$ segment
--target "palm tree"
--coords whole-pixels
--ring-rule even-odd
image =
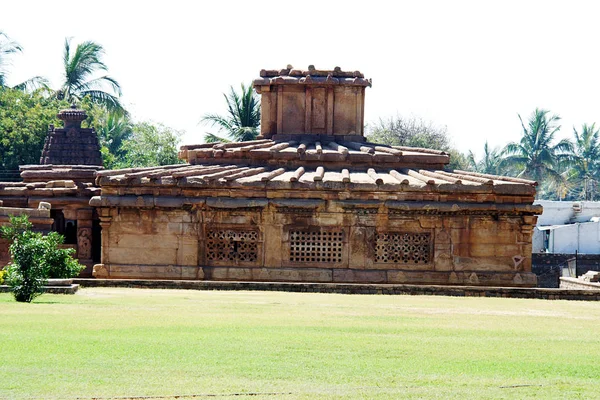
[[[501,157],[499,148],[490,149],[488,142],[486,141],[484,145],[484,153],[483,157],[480,161],[476,161],[474,153],[470,150],[467,157],[468,166],[476,172],[495,175],[501,175],[502,158]]]
[[[119,99],[121,95],[121,88],[118,82],[114,79],[106,75],[93,78],[96,73],[100,71],[108,71],[106,64],[101,60],[104,53],[104,49],[101,45],[91,41],[86,41],[76,46],[75,50],[72,52],[71,43],[71,38],[65,39],[63,59],[64,67],[64,81],[60,89],[55,93],[59,99],[64,99],[70,102],[79,101],[87,95],[92,102],[103,105],[110,111],[125,114],[126,112]],[[110,92],[105,90],[108,86]]]
[[[558,124],[560,117],[556,115],[550,115],[548,110],[536,109],[531,115],[526,125],[519,114],[523,131],[523,135],[520,141],[507,144],[502,153],[504,157],[503,163],[516,169],[517,176],[541,182],[548,179],[550,183],[557,185],[564,181],[564,177],[559,173],[560,167],[569,162],[573,146],[569,140],[564,139],[555,145],[551,144],[555,134],[561,128]]]
[[[6,83],[6,79],[8,68],[11,64],[11,58],[13,54],[22,52],[22,47],[17,42],[12,40],[6,33],[0,31],[0,88],[7,87]],[[24,91],[32,91],[41,87],[47,87],[47,80],[39,76],[36,76],[16,85],[11,88]]]
[[[0,87],[4,87],[6,84],[6,75],[8,68],[10,64],[10,59],[11,55],[22,51],[22,47],[16,42],[9,38],[4,32],[0,31]]]
[[[110,153],[118,157],[125,156],[122,147],[123,142],[131,137],[133,128],[133,124],[129,118],[125,115],[114,113],[106,112],[99,121],[97,132],[101,142],[102,146],[107,148]]]
[[[227,115],[223,116],[216,114],[206,114],[201,121],[217,127],[219,131],[227,135],[227,139],[218,136],[211,133],[204,134],[206,143],[232,141],[237,142],[253,140],[258,136],[260,123],[260,104],[257,97],[255,96],[251,85],[247,87],[242,83],[241,86],[241,92],[239,95],[231,86],[229,95],[223,94],[227,104]]]
[[[574,179],[578,182],[581,193],[584,200],[593,200],[600,173],[599,167],[600,155],[600,129],[595,128],[595,123],[590,125],[583,123],[580,134],[574,127],[574,147],[571,173]]]

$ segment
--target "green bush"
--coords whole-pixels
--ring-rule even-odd
[[[41,294],[48,277],[55,278],[68,278],[78,275],[83,268],[72,256],[74,250],[57,248],[64,242],[64,238],[57,233],[53,232],[44,237],[41,233],[31,231],[32,225],[28,220],[27,216],[11,216],[9,225],[0,227],[1,236],[12,241],[9,250],[13,261],[7,266],[6,283],[10,286],[15,299],[20,302],[30,302]]]
[[[77,276],[81,271],[85,267],[77,262],[73,257],[76,249],[68,248],[62,249],[58,247],[64,243],[64,237],[56,232],[51,232],[45,237],[46,247],[44,262],[47,272],[47,276],[50,278],[60,278],[65,279]]]
[[[8,266],[6,280],[16,300],[20,302],[30,302],[42,293],[42,289],[46,281],[47,272],[43,262],[46,244],[42,234],[29,231],[24,231],[15,236],[12,243],[9,248],[12,257],[12,261]]]

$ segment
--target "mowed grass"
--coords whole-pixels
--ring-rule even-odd
[[[253,399],[376,398],[545,398],[600,398],[600,303],[513,299],[351,295],[263,292],[235,292],[89,288],[73,296],[44,295],[31,304],[16,304],[8,294],[0,294],[0,398],[106,398],[115,397],[196,395],[225,397],[254,394]]]

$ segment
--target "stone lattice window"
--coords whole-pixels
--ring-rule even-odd
[[[258,231],[254,230],[213,229],[208,229],[206,235],[206,256],[208,261],[221,261],[232,262],[236,261],[243,262],[256,262],[258,258]]]
[[[342,262],[343,246],[343,231],[337,230],[309,231],[307,230],[292,230],[289,232],[290,248],[290,261],[295,262],[320,263],[338,263]]]
[[[381,233],[376,235],[375,252],[375,263],[401,263],[422,264],[429,263],[431,259],[431,235],[428,233],[409,233],[390,232],[386,233]]]

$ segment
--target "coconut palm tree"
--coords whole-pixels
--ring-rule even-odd
[[[502,153],[505,165],[509,165],[516,170],[517,176],[535,180],[541,183],[545,180],[558,185],[564,178],[559,172],[561,166],[570,161],[573,147],[569,140],[564,139],[554,145],[552,144],[555,134],[561,128],[558,124],[560,117],[556,115],[550,115],[549,110],[536,109],[525,124],[519,114],[523,131],[521,141],[508,143]]]
[[[236,142],[253,140],[259,135],[260,117],[260,103],[254,93],[251,85],[247,86],[242,83],[239,95],[231,86],[229,95],[223,94],[225,98],[227,106],[227,114],[224,116],[216,114],[207,114],[202,118],[201,122],[209,124],[218,128],[218,131],[227,135],[226,139],[210,133],[206,133],[204,138],[207,143],[216,142],[227,142],[231,141]]]
[[[477,172],[482,173],[496,175],[501,175],[502,158],[500,154],[500,150],[498,148],[490,149],[488,142],[486,141],[484,145],[484,152],[482,160],[477,161],[473,152],[469,151],[467,158],[468,166]]]
[[[4,32],[0,31],[0,88],[7,87],[6,80],[9,67],[11,64],[11,58],[13,54],[22,52],[22,47],[17,42],[13,40]],[[14,86],[11,88],[26,91],[32,91],[41,87],[47,87],[47,80],[39,76],[36,76]]]
[[[63,59],[64,69],[64,81],[56,94],[59,99],[64,99],[70,102],[79,101],[87,95],[92,102],[103,105],[111,112],[117,112],[123,114],[126,112],[119,99],[121,95],[121,88],[119,84],[115,79],[105,75],[98,77],[93,77],[99,72],[108,70],[107,66],[102,60],[104,53],[104,48],[99,44],[92,41],[86,41],[76,46],[74,51],[71,46],[71,38],[65,38]]]
[[[570,172],[574,180],[578,182],[578,187],[581,191],[580,197],[586,200],[593,200],[600,175],[600,129],[596,128],[595,123],[590,125],[583,123],[580,134],[574,127],[574,143],[573,158]]]
[[[4,32],[0,31],[0,87],[4,87],[6,84],[6,76],[8,68],[10,64],[10,59],[13,54],[18,53],[22,51],[22,47],[16,42],[9,38]]]

